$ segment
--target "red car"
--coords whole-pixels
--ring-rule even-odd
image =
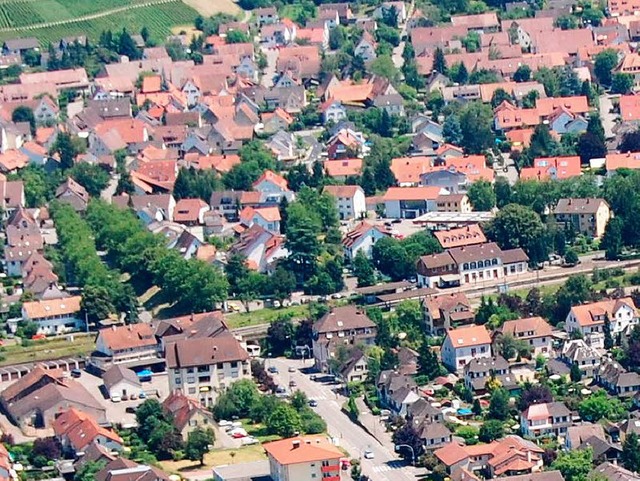
[[[243,438],[247,436],[246,434],[240,432],[236,432],[231,435],[231,437],[236,439]]]
[[[31,339],[34,340],[42,340],[46,339],[46,335],[42,334],[34,334]]]

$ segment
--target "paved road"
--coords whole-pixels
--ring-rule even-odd
[[[275,376],[277,382],[284,386],[288,386],[290,380],[295,380],[298,389],[302,390],[309,398],[317,401],[318,405],[315,409],[327,423],[329,434],[336,439],[343,448],[347,450],[352,458],[362,458],[363,474],[370,476],[373,481],[408,481],[416,479],[416,469],[408,465],[394,453],[392,444],[389,436],[381,430],[375,434],[386,442],[381,445],[376,439],[361,428],[351,422],[347,415],[341,411],[342,405],[346,402],[346,398],[337,394],[332,390],[335,386],[311,381],[308,375],[300,371],[304,363],[300,360],[279,359],[267,359],[267,366],[276,366],[280,373]],[[363,459],[363,452],[368,449],[374,452],[374,459]],[[294,373],[287,372],[290,365],[297,369]],[[311,367],[311,361],[307,360],[306,366]]]
[[[497,177],[506,177],[510,185],[514,185],[518,180],[519,177],[514,162],[511,158],[509,153],[502,153],[502,165],[498,165],[498,162],[494,163],[494,168]],[[507,167],[507,171],[505,173],[504,169],[505,165]]]
[[[279,53],[277,49],[270,49],[263,47],[260,48],[265,55],[267,60],[267,66],[265,69],[261,78],[261,84],[266,88],[271,88],[273,85],[273,80],[276,74],[276,65]]]

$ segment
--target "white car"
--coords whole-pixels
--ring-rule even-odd
[[[219,426],[222,427],[228,426],[232,426],[232,422],[230,421],[224,420],[220,420],[218,423]]]
[[[115,395],[111,397],[111,401],[115,403],[121,402],[122,399],[120,395]]]
[[[258,442],[260,441],[256,438],[252,436],[246,436],[248,437],[241,438],[241,444],[244,445],[252,445],[260,443]]]
[[[372,450],[368,449],[364,451],[363,455],[365,459],[374,459],[375,456]]]

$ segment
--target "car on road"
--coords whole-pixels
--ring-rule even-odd
[[[126,406],[125,412],[131,414],[135,414],[136,410],[136,408],[131,406],[127,407]]]
[[[277,367],[273,366],[271,366],[268,368],[268,372],[272,374],[278,374],[279,371],[278,371]]]
[[[288,367],[288,372],[291,373],[295,372],[296,371],[295,367],[291,366]]]
[[[297,384],[295,380],[291,380],[289,383],[289,387],[296,387],[297,385]]]
[[[140,391],[139,398],[141,399],[145,399],[147,396],[145,392],[143,390],[141,393]]]
[[[122,400],[121,396],[119,395],[113,395],[115,396],[111,396],[111,401],[115,403],[121,402]]]
[[[364,451],[363,455],[365,459],[374,459],[375,456],[372,450],[368,449]]]
[[[318,402],[317,401],[312,399],[313,400],[310,400],[308,404],[309,404],[310,407],[316,407],[318,406]]]
[[[81,377],[82,373],[80,369],[73,369],[71,372],[71,377],[76,378],[77,378]]]

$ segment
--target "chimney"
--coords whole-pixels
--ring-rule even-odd
[[[293,449],[298,449],[300,446],[300,440],[293,440],[292,443]]]
[[[529,450],[527,450],[527,461],[530,462],[531,462],[531,451]]]

